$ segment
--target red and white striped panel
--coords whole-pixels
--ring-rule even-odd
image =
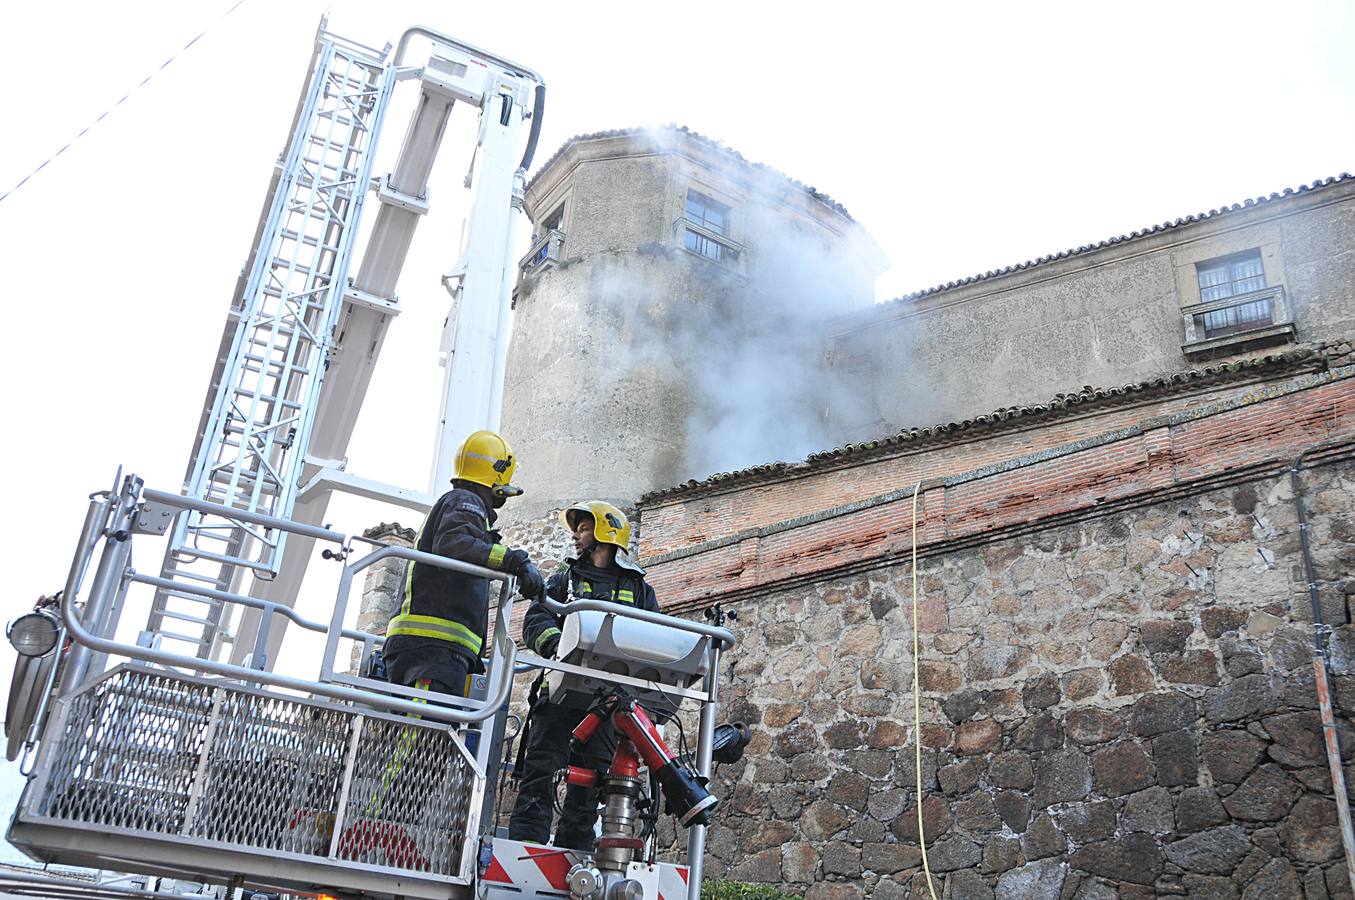
[[[659,868],[659,900],[684,900],[687,896],[689,871],[687,866],[660,863]]]
[[[509,886],[523,892],[524,899],[533,894],[554,897],[569,894],[568,873],[576,863],[588,857],[579,852],[501,838],[494,838],[492,846],[492,857],[488,867],[480,879],[482,888],[498,885]]]
[[[533,896],[556,898],[569,895],[568,873],[576,863],[591,858],[585,853],[499,838],[493,840],[491,862],[479,881],[479,893],[482,898],[493,897],[497,892],[494,888],[511,888],[515,900],[530,900]],[[688,867],[669,864],[658,864],[657,869],[658,900],[685,900],[687,893]],[[651,878],[639,877],[642,883],[653,884]],[[645,870],[643,864],[632,864],[632,869]],[[642,876],[637,870],[633,875]]]

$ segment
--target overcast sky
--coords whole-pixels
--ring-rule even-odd
[[[229,297],[252,235],[273,161],[283,145],[319,15],[331,6],[331,30],[378,47],[410,24],[427,24],[541,71],[550,92],[538,164],[572,134],[647,124],[681,123],[835,197],[874,235],[894,267],[879,280],[882,299],[1355,168],[1355,5],[1347,2],[931,3],[749,3],[697,4],[248,1],[222,20],[234,0],[43,2],[0,6],[0,34],[5,35],[6,123],[0,131],[0,194],[7,190],[204,28],[211,31],[63,155],[0,204],[0,248],[10,345],[0,359],[6,392],[7,620],[61,584],[87,493],[107,485],[120,462],[170,491],[180,484]],[[350,454],[356,473],[422,489],[427,479],[441,376],[434,354],[447,301],[437,279],[454,261],[468,148],[464,118],[452,130],[400,291],[403,304]],[[347,529],[411,514],[334,504],[336,526]],[[382,148],[388,159],[403,133],[404,115],[393,111]]]

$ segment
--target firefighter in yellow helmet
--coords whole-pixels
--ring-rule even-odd
[[[561,522],[569,529],[576,553],[547,582],[546,593],[552,600],[597,599],[658,612],[654,590],[646,583],[644,570],[629,557],[631,526],[625,514],[610,503],[594,500],[576,504],[560,512]],[[611,759],[605,748],[616,744],[616,736],[606,724],[606,733],[589,742],[580,754],[571,759],[570,734],[582,717],[583,711],[557,705],[550,700],[542,678],[533,688],[529,726],[523,740],[519,793],[510,818],[509,838],[545,844],[550,836],[555,795],[555,773],[569,763],[594,770],[606,769]],[[593,849],[599,798],[596,789],[570,784],[567,788],[553,845],[589,852]],[[561,619],[539,602],[533,602],[523,620],[523,642],[542,657],[554,657],[561,635]]]
[[[486,631],[489,601],[487,579],[414,562],[407,567],[402,607],[389,623],[383,653],[387,676],[391,682],[456,695],[465,695],[466,675],[484,670],[480,656]],[[507,548],[493,529],[497,511],[508,498],[523,492],[510,483],[517,461],[506,441],[493,431],[478,431],[468,436],[456,453],[452,490],[443,495],[432,507],[417,537],[416,550],[502,571],[517,577],[520,594],[531,599],[540,595],[544,587],[542,577],[524,550]]]

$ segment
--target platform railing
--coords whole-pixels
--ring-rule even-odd
[[[511,691],[516,648],[509,631],[516,579],[506,573],[419,551],[373,543],[378,549],[342,569],[330,623],[311,622],[283,604],[176,580],[139,573],[129,565],[131,546],[136,535],[164,531],[147,525],[148,516],[173,517],[187,510],[232,516],[242,522],[300,534],[337,546],[336,557],[347,558],[355,539],[340,532],[255,513],[234,510],[205,501],[141,487],[140,479],[129,475],[114,496],[92,502],[61,605],[62,619],[76,648],[67,661],[62,693],[70,692],[85,680],[96,657],[115,656],[172,668],[297,691],[447,723],[465,724],[485,721],[506,702]],[[342,638],[362,643],[364,660],[385,638],[342,626],[355,576],[375,562],[392,557],[472,575],[501,585],[489,666],[491,681],[485,700],[474,701],[363,679],[360,687],[336,683],[335,661]],[[266,647],[272,617],[281,615],[302,629],[327,635],[318,679],[310,679],[167,651],[154,647],[154,635],[144,634],[141,642],[131,644],[112,639],[128,585],[141,584],[262,610],[266,613],[255,647]],[[81,575],[89,568],[100,532],[105,536],[104,547],[82,609],[78,609]]]
[[[345,534],[145,488],[131,475],[91,500],[61,602],[61,619],[70,640],[59,687],[44,695],[37,757],[9,837],[36,858],[104,868],[187,871],[293,888],[334,885],[381,895],[441,897],[473,880],[492,749],[482,736],[492,733],[511,692],[517,650],[508,633],[515,579],[503,573],[408,549],[384,546],[343,568],[330,623],[311,622],[281,604],[189,582],[139,573],[131,565],[131,547],[145,535],[163,535],[186,509],[230,515],[248,524],[299,532],[331,546],[333,557],[346,561],[355,540]],[[342,626],[352,582],[366,567],[391,556],[485,578],[501,586],[483,699],[448,698],[364,678],[362,685],[338,683],[334,664],[340,640],[359,642],[366,658],[383,637]],[[116,638],[128,589],[136,584],[264,610],[264,631],[280,615],[301,629],[327,635],[318,678],[300,677],[163,650],[148,630],[134,644]],[[482,726],[477,753],[450,724]],[[107,658],[125,661],[104,672]]]
[[[44,858],[98,866],[140,859],[160,870],[165,849],[190,858],[202,873],[236,864],[257,883],[315,885],[339,871],[348,886],[382,895],[396,877],[410,896],[438,896],[447,885],[469,885],[485,816],[494,806],[486,781],[502,751],[495,715],[504,715],[516,670],[579,668],[517,651],[509,632],[516,580],[505,573],[333,531],[146,488],[130,475],[108,492],[93,494],[61,603],[61,618],[72,642],[58,690],[43,702],[44,720],[32,734],[42,741],[10,838]],[[500,585],[483,700],[434,694],[336,670],[341,640],[358,642],[364,662],[384,637],[342,626],[355,579],[369,567],[391,557],[481,577]],[[301,533],[332,546],[330,557],[344,561],[329,623],[311,622],[278,602],[138,572],[131,566],[131,546],[139,535],[162,535],[186,509],[232,516],[247,524]],[[265,612],[256,649],[266,648],[268,627],[279,615],[303,630],[326,635],[317,678],[310,679],[161,650],[147,631],[133,644],[115,639],[127,589],[136,585],[197,595]],[[718,697],[720,654],[736,640],[725,628],[589,599],[560,603],[544,600],[557,615],[592,611],[672,628],[703,639],[707,673],[700,687],[666,690],[701,706],[695,763],[702,776],[710,773]],[[415,814],[433,814],[391,787],[405,753],[419,753],[460,796],[436,823],[409,824]],[[688,832],[691,898],[699,889],[706,829],[697,825]],[[254,780],[237,792],[258,807],[257,821],[234,811],[220,792],[241,778]],[[453,855],[433,860],[423,849],[432,834],[455,835]],[[449,725],[481,724],[481,738],[473,753]],[[422,836],[392,857],[391,840],[407,835]],[[623,685],[637,679],[589,669],[591,675]],[[348,563],[356,539],[374,546],[372,551]],[[105,658],[129,660],[104,673]],[[90,568],[95,572],[87,591],[80,590]],[[311,799],[294,794],[304,783]]]

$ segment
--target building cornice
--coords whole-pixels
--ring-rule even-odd
[[[856,224],[847,209],[831,197],[767,165],[750,161],[738,152],[683,126],[667,126],[659,128],[630,128],[609,130],[573,136],[552,154],[531,178],[527,186],[527,211],[531,216],[536,202],[550,195],[581,161],[588,160],[676,153],[723,171],[729,171],[732,164],[748,181],[790,189],[792,195],[800,195],[815,208],[828,212],[845,224]]]

